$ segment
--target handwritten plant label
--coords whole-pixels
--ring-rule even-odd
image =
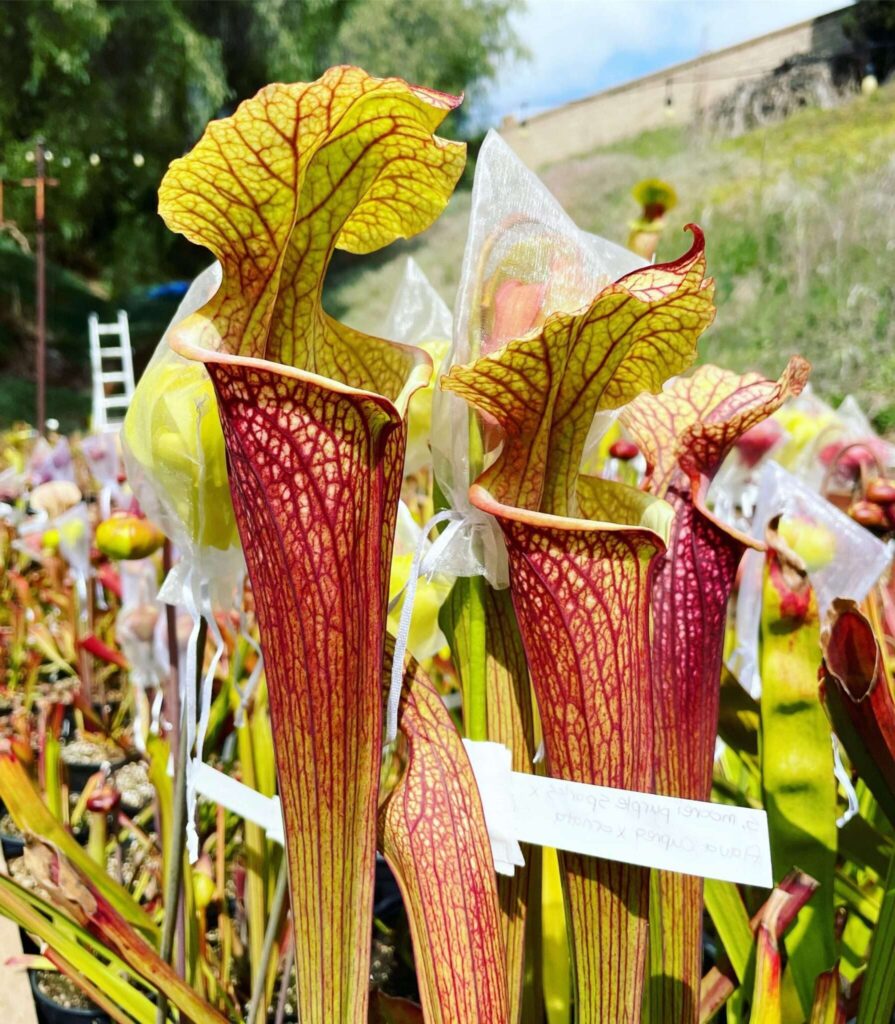
[[[489,808],[502,801],[500,841],[506,843],[506,814],[510,813],[514,840],[631,864],[771,888],[772,869],[765,811],[595,786],[508,771],[497,775],[494,754],[476,748],[496,745],[465,742],[482,793],[486,819],[491,829]],[[483,756],[489,769],[481,773],[478,765]]]
[[[512,875],[516,866],[524,863],[519,843],[529,843],[630,864],[770,888],[773,882],[765,811],[608,788],[536,776],[510,771],[510,751],[498,743],[464,741],[480,791],[498,873]],[[267,829],[268,839],[283,844],[282,814],[278,798],[268,798],[203,763],[197,777],[197,792]]]

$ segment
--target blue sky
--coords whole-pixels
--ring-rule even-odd
[[[533,59],[522,64],[505,64],[485,103],[477,105],[485,121],[497,123],[504,114],[530,115],[681,61],[847,5],[846,0],[673,0],[528,0],[526,9],[514,16],[514,26]]]

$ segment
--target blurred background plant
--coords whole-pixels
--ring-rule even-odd
[[[18,508],[38,529],[21,532],[7,519],[0,528],[2,607],[0,614],[0,829],[5,860],[0,882],[0,910],[50,949],[41,957],[27,941],[25,961],[39,990],[77,1008],[90,1006],[75,988],[60,983],[56,971],[80,976],[85,994],[116,1020],[152,1021],[165,1001],[195,1020],[242,1019],[257,988],[258,1006],[270,1003],[287,926],[284,899],[275,895],[283,848],[266,839],[264,829],[203,801],[200,808],[201,856],[194,866],[185,858],[182,828],[176,825],[176,794],[184,779],[167,771],[181,738],[157,718],[163,689],[170,696],[177,671],[169,668],[167,627],[174,624],[173,656],[183,667],[190,624],[162,614],[154,593],[163,574],[162,536],[147,520],[119,514],[99,522],[98,483],[87,470],[77,438],[65,488],[71,507],[48,517],[38,510],[40,487],[60,488],[59,481],[36,486]],[[273,748],[263,677],[243,707],[240,696],[259,658],[246,627],[222,614],[218,624],[225,646],[216,677],[206,748],[216,766],[270,797],[276,790]],[[86,588],[78,585],[81,570],[72,564],[72,542],[80,539],[91,553]],[[26,433],[3,436],[7,460],[30,451],[33,441]],[[173,946],[159,945],[165,917],[172,921]],[[145,577],[146,591],[136,596],[128,577]],[[76,511],[78,538],[63,520]],[[200,670],[207,654],[202,643],[197,653]],[[169,887],[176,863],[181,884]],[[290,1007],[286,982],[282,1003]]]

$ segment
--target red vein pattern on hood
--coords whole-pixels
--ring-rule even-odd
[[[381,680],[388,577],[406,434],[404,422],[409,397],[430,378],[431,360],[423,351],[362,334],[327,316],[321,304],[325,273],[335,247],[362,254],[425,229],[442,211],[465,164],[464,147],[431,134],[459,100],[393,79],[375,79],[358,68],[333,68],[312,84],[270,85],[226,119],[212,123],[191,153],[172,164],[160,188],[160,211],[169,227],[210,250],[222,264],[223,282],[215,297],[171,332],[171,346],[185,357],[204,362],[213,381],[223,422],[235,511],[256,600],[269,689],[294,912],[299,1009],[304,1024],[363,1021],[367,1013],[377,800],[381,751]]]
[[[482,580],[481,588],[485,630],[485,649],[486,733],[488,740],[503,744],[511,751],[513,772],[532,772],[538,743],[535,737],[534,711],[528,667],[510,594],[508,590],[496,590]],[[498,875],[497,883],[508,978],[508,1024],[521,1024],[523,1011],[527,946],[541,940],[529,923],[531,911],[537,917],[540,882],[541,849],[523,843],[522,850],[525,864],[516,868],[512,876]],[[468,692],[464,669],[473,658],[469,608],[469,589],[476,584],[471,579],[459,578],[441,610],[440,621],[446,633],[465,696]],[[464,700],[464,713],[471,702]]]
[[[399,711],[399,726],[407,759],[401,778],[380,806],[379,825],[383,852],[396,876],[408,910],[425,1024],[505,1024],[508,1020],[506,964],[491,848],[477,785],[462,741],[443,702],[420,668],[411,659],[406,667]]]
[[[660,560],[653,591],[652,671],[655,732],[656,785],[658,793],[698,800],[709,800],[717,728],[721,664],[728,603],[741,557],[750,540],[713,517],[704,504],[709,483],[740,434],[773,413],[789,395],[802,391],[809,369],[806,361],[794,356],[779,381],[769,381],[756,374],[740,376],[713,366],[701,366],[689,377],[676,379],[659,395],[641,394],[619,416],[647,459],[646,489],[671,503],[675,513],[666,555]],[[651,953],[654,975],[667,980],[655,987],[649,1008],[654,1020],[696,1021],[701,975],[702,883],[698,878],[661,872],[654,879],[659,895]]]
[[[310,991],[304,999],[319,1020],[352,1019],[351,1002],[368,987],[372,877],[381,739],[381,697],[366,684],[372,675],[381,676],[388,566],[383,564],[391,550],[405,429],[373,398],[344,396],[338,403],[302,381],[221,363],[209,364],[222,416],[236,513],[252,582],[264,652],[284,814],[290,838],[290,870],[296,939],[307,972],[298,976]],[[323,968],[328,976],[344,979],[345,995],[321,982]],[[288,726],[288,741],[278,738]]]
[[[650,705],[649,604],[653,558],[664,548],[660,537],[646,529],[565,531],[502,520],[510,559],[514,601],[541,711],[548,773],[554,777],[641,791],[653,789],[652,721]],[[579,1017],[583,1021],[634,1020],[634,1004],[638,1002],[646,950],[649,871],[564,852],[560,856],[567,887]]]
[[[498,518],[507,544],[513,600],[541,714],[549,774],[574,780],[649,792],[653,784],[653,748],[649,642],[649,606],[654,558],[663,551],[671,512],[669,505],[622,485],[580,477],[579,469],[586,437],[596,410],[618,408],[645,390],[653,390],[692,362],[696,341],[713,316],[711,281],[706,281],[703,236],[695,227],[693,247],[679,261],[635,272],[603,290],[590,305],[572,314],[551,314],[540,328],[467,366],[454,367],[442,383],[498,424],[504,436],[500,455],[470,488],[471,503]],[[563,856],[575,966],[577,1015],[580,1022],[639,1021],[647,931],[648,871],[589,858]]]

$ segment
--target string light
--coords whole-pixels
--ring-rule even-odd
[[[88,160],[89,164],[93,167],[99,166],[101,159],[99,153],[93,152],[89,155]]]
[[[132,160],[135,167],[139,168],[144,166],[145,162],[145,158],[141,152],[135,152],[133,155]]]

